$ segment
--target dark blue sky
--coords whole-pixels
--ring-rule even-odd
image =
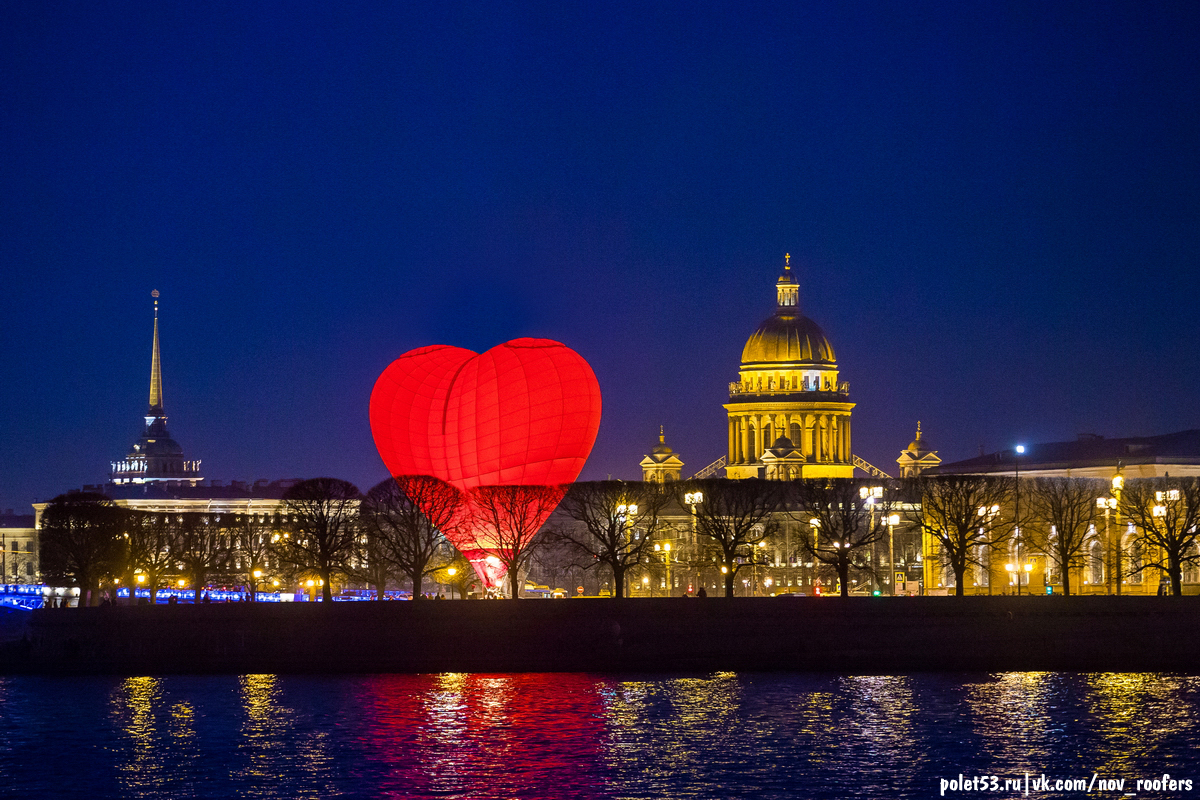
[[[691,472],[725,453],[725,395],[746,338],[773,307],[773,282],[788,251],[801,279],[801,307],[829,333],[854,399],[854,451],[888,470],[919,420],[947,461],[1021,442],[1161,433],[1200,426],[1197,284],[1200,235],[1200,7],[1193,3],[976,3],[580,4],[467,3],[443,9],[403,3],[110,3],[10,0],[0,7],[0,243],[3,283],[0,506],[15,507],[102,479],[137,437],[149,387],[151,288],[161,290],[164,395],[172,432],[208,476],[222,480],[335,475],[368,487],[386,475],[371,441],[366,409],[372,382],[391,360],[412,347],[440,342],[480,350],[521,335],[563,340],[591,362],[604,390],[605,416],[585,477],[633,477],[661,422]]]

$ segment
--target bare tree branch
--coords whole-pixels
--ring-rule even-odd
[[[662,514],[673,497],[668,487],[657,483],[628,483],[621,481],[577,482],[569,486],[560,505],[560,515],[576,524],[560,522],[552,528],[553,537],[568,544],[585,557],[585,567],[590,568],[603,564],[611,570],[614,582],[614,598],[625,598],[626,572],[650,554],[654,540],[665,525]]]

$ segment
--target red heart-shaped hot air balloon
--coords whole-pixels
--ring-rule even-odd
[[[593,371],[583,358],[561,343],[543,339],[522,338],[506,342],[481,354],[451,346],[433,346],[414,349],[391,363],[376,382],[370,400],[370,421],[374,439],[383,461],[392,475],[432,475],[467,493],[479,486],[514,485],[555,485],[569,483],[579,475],[595,440],[601,415],[601,394]],[[476,566],[482,580],[492,586],[497,578],[494,562],[487,566],[466,550],[486,553],[495,545],[479,532],[458,528],[444,532]]]

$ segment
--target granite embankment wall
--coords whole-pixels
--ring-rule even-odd
[[[7,621],[0,649],[0,673],[102,674],[368,672],[651,671],[776,670],[882,674],[916,671],[1067,670],[1200,672],[1200,598],[1038,597],[826,598],[603,600],[446,601],[318,604],[225,604],[40,610]]]

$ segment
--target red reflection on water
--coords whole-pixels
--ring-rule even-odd
[[[363,712],[364,740],[381,772],[371,782],[379,786],[383,796],[400,798],[445,797],[551,800],[609,797],[605,754],[608,737],[596,678],[577,674],[442,674],[413,676],[380,676],[366,679]]]

